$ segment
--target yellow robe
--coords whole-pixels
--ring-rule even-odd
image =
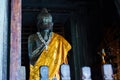
[[[49,80],[53,80],[52,79],[55,75],[57,78],[57,80],[60,80],[58,74],[59,76],[59,69],[61,64],[66,63],[66,60],[68,52],[71,48],[71,45],[61,36],[55,33],[52,33],[52,37],[50,43],[48,45],[48,50],[44,49],[43,51],[34,65],[30,65],[30,80],[40,80],[39,71],[40,73],[39,69],[40,71],[40,66],[46,65],[47,67],[48,65],[49,71]]]

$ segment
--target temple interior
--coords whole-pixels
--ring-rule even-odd
[[[81,68],[85,66],[89,66],[91,69],[91,79],[94,80],[102,80],[102,76],[103,76],[101,69],[102,65],[105,64],[110,64],[112,65],[113,73],[114,80],[120,80],[120,1],[118,0],[22,0],[22,18],[21,45],[21,65],[26,67],[26,72],[26,80],[28,80],[29,76],[28,51],[28,37],[29,35],[37,32],[37,26],[36,28],[37,20],[37,16],[43,8],[47,8],[49,13],[52,15],[54,24],[53,29],[53,31],[61,35],[71,44],[72,48],[69,52],[68,56],[68,63],[70,67],[70,74],[71,80],[82,80],[81,77]],[[104,49],[106,55],[104,57],[104,63],[103,60],[102,50]],[[7,64],[12,64],[10,63],[9,63],[9,59]],[[9,80],[9,76],[7,79]],[[10,73],[6,74],[9,75],[9,74]],[[9,68],[8,71],[9,73]]]
[[[116,79],[119,80],[120,78],[120,69],[117,68],[120,68],[120,53],[119,55],[120,47],[119,49],[120,30],[119,25],[120,27],[119,20],[120,20],[119,16],[119,10],[116,3],[118,3],[117,0],[116,1],[112,0],[107,1],[103,0],[58,0],[60,1],[54,0],[23,0],[22,5],[22,32],[22,55],[23,65],[27,65],[27,63],[23,60],[27,59],[23,57],[25,57],[27,53],[27,39],[28,35],[29,35],[36,32],[36,18],[37,14],[41,11],[41,8],[47,8],[50,13],[51,13],[53,17],[54,27],[54,32],[56,32],[62,35],[70,42],[72,46],[72,50],[69,53],[68,57],[71,70],[71,76],[72,80],[79,80],[80,78],[80,73],[81,67],[86,66],[90,66],[92,71],[92,79],[95,80],[101,80],[102,73],[101,72],[102,59],[100,54],[101,54],[102,49],[105,49],[106,55],[106,59],[105,57],[106,63],[112,64],[114,69],[114,74],[116,74]]]

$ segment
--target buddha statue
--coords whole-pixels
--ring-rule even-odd
[[[35,33],[37,34],[31,34],[28,38],[28,50],[30,66],[30,76],[29,80],[40,80],[40,67],[43,66],[48,66],[49,70],[48,77],[49,75],[49,80],[53,80],[51,79],[56,78],[58,80],[60,80],[59,71],[60,65],[64,63],[67,64],[67,56],[68,52],[71,48],[71,46],[67,40],[65,38],[58,34],[53,32],[53,26],[52,15],[49,13],[48,12],[46,8],[43,8],[43,9],[39,15],[38,13],[37,21],[38,19],[37,26],[38,32]]]

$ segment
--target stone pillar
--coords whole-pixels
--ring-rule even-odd
[[[11,27],[10,42],[10,80],[21,80],[21,76],[22,78],[21,74],[20,76],[21,72],[20,74],[21,70],[20,72],[21,68],[20,70],[21,66],[21,0],[11,0],[11,25],[10,29]]]
[[[0,66],[1,64],[0,69],[0,80],[7,80],[7,58],[8,60],[7,55],[8,51],[7,53],[8,49],[8,45],[7,47],[8,43],[8,34],[7,36],[8,32],[8,0],[0,0]]]

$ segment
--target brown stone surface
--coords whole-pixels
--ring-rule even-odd
[[[11,28],[10,41],[10,80],[21,80],[20,70],[21,64],[21,0],[11,0],[11,26],[10,30]]]

